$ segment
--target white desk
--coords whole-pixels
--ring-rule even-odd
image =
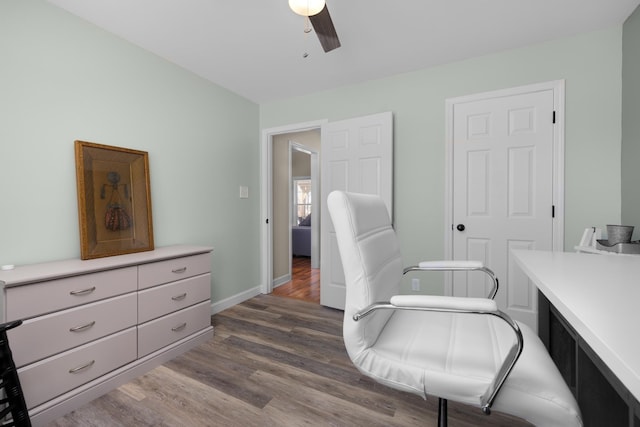
[[[515,250],[513,253],[518,264],[550,302],[627,389],[636,400],[640,402],[640,338],[637,333],[637,329],[640,324],[640,256],[610,256],[576,253]]]

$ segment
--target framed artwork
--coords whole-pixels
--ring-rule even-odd
[[[75,140],[75,151],[81,254],[83,260],[151,250],[154,250],[151,205],[149,171],[147,152]]]

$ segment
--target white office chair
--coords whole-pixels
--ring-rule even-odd
[[[574,398],[540,340],[531,329],[512,320],[498,309],[493,297],[498,284],[491,271],[477,262],[426,262],[404,270],[395,232],[392,227],[387,209],[380,197],[335,191],[328,196],[328,206],[335,230],[346,282],[346,297],[343,332],[346,349],[353,363],[362,373],[387,386],[423,396],[431,395],[439,398],[439,425],[447,426],[447,399],[478,407],[487,414],[493,409],[522,418],[538,426],[582,426],[580,410]],[[481,270],[494,279],[495,288],[489,298],[467,298],[420,295],[399,295],[403,273],[415,270]]]

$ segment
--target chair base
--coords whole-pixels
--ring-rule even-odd
[[[0,402],[0,425],[8,427],[31,427],[29,416],[16,368],[9,345],[7,334],[7,330],[22,325],[22,320],[0,324],[0,390],[3,394],[3,398]],[[11,413],[11,421],[5,422],[1,421]]]
[[[447,427],[447,400],[442,398],[439,398],[438,415],[438,427]]]

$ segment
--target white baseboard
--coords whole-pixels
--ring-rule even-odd
[[[292,280],[291,274],[287,274],[273,280],[273,287],[274,289],[279,286]]]
[[[245,291],[220,301],[215,302],[211,304],[211,311],[212,315],[245,301],[258,295],[262,293],[260,287],[258,286]]]

